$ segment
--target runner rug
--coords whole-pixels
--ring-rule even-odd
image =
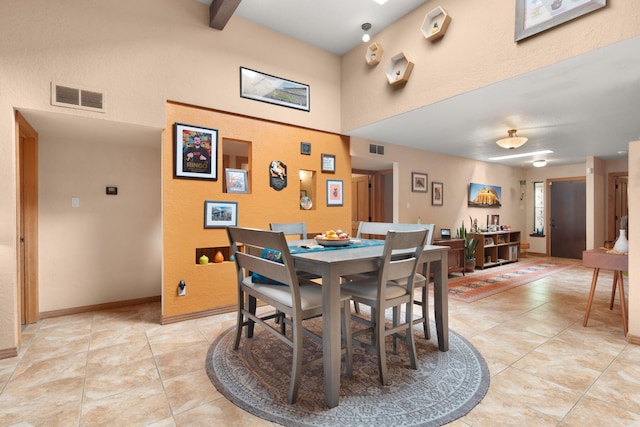
[[[524,263],[518,262],[507,266],[493,267],[486,270],[476,270],[461,277],[449,279],[449,297],[452,299],[465,302],[472,302],[531,282],[566,269],[573,267],[573,265],[554,262],[546,260],[544,261],[536,261]]]
[[[421,333],[421,328],[414,328],[418,358],[418,370],[411,370],[403,343],[398,345],[398,354],[394,355],[388,350],[387,359],[391,385],[381,386],[378,379],[376,357],[359,347],[354,347],[353,376],[350,380],[342,375],[339,406],[329,409],[324,402],[323,368],[321,363],[303,370],[297,403],[290,405],[286,400],[289,385],[292,350],[283,342],[261,328],[257,328],[253,340],[243,337],[238,351],[233,350],[235,327],[223,333],[210,347],[206,360],[206,371],[214,386],[229,400],[244,410],[264,419],[287,426],[441,426],[465,415],[483,399],[489,386],[490,376],[485,360],[471,344],[452,330],[449,335],[449,352],[439,352],[436,337],[428,342]],[[305,360],[321,354],[321,346],[314,341],[305,338],[304,351]],[[321,319],[313,319],[314,327],[321,326]],[[431,322],[431,329],[435,335],[435,323]]]

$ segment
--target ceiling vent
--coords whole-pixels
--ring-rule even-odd
[[[105,95],[100,92],[85,90],[56,84],[52,82],[51,99],[51,104],[56,106],[88,110],[98,112],[105,112]]]
[[[369,147],[369,153],[372,154],[380,155],[384,155],[384,146],[380,145],[370,144]]]

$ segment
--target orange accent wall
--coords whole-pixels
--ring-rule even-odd
[[[331,229],[349,230],[351,222],[351,166],[348,137],[176,103],[167,102],[167,125],[163,133],[162,161],[163,169],[163,317],[177,316],[236,305],[237,299],[235,265],[227,260],[222,263],[196,264],[196,248],[211,247],[229,247],[226,229],[204,229],[204,200],[238,202],[238,226],[268,229],[270,222],[289,222],[306,221],[309,234]],[[177,123],[218,129],[218,181],[174,178],[174,144],[173,125]],[[229,194],[223,191],[223,156],[225,139],[250,142],[249,163],[249,194]],[[315,171],[313,210],[299,209],[299,169]],[[279,160],[287,166],[288,186],[279,192],[269,186],[269,167],[272,160]],[[327,207],[326,202],[326,179],[343,180],[344,206]],[[336,173],[320,173],[321,153],[336,155]],[[302,141],[311,143],[311,155],[301,155],[299,146]],[[184,280],[187,285],[187,296],[177,296],[179,280]],[[309,113],[291,110],[291,114],[305,114]]]

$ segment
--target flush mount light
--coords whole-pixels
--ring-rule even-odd
[[[508,137],[500,140],[496,141],[496,144],[501,147],[507,149],[514,149],[519,147],[526,143],[528,139],[524,137],[518,137],[516,134],[518,130],[512,129],[508,131]]]
[[[489,158],[488,160],[503,160],[516,158],[532,156],[544,154],[551,154],[554,152],[550,150],[542,150],[540,151],[530,152],[511,155],[500,156],[496,157]]]
[[[367,41],[368,43],[370,39],[370,35],[368,33],[372,26],[371,23],[363,23],[361,26],[361,27],[364,32],[364,33],[362,36],[362,41],[366,43]]]
[[[532,163],[534,167],[545,167],[547,163],[547,161],[545,160],[536,160]]]

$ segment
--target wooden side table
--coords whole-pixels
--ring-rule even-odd
[[[464,239],[439,239],[433,241],[432,245],[445,246],[449,246],[448,257],[448,273],[450,274],[454,272],[461,272],[464,276],[465,264],[465,243]]]
[[[583,266],[594,268],[591,286],[584,319],[583,326],[587,326],[588,319],[593,299],[598,276],[600,269],[614,270],[614,274],[610,304],[610,309],[613,309],[616,290],[617,285],[620,297],[620,301],[624,334],[627,335],[628,329],[627,311],[624,290],[624,285],[622,271],[628,271],[628,254],[610,254],[602,249],[595,249],[593,250],[587,250],[583,251]]]

